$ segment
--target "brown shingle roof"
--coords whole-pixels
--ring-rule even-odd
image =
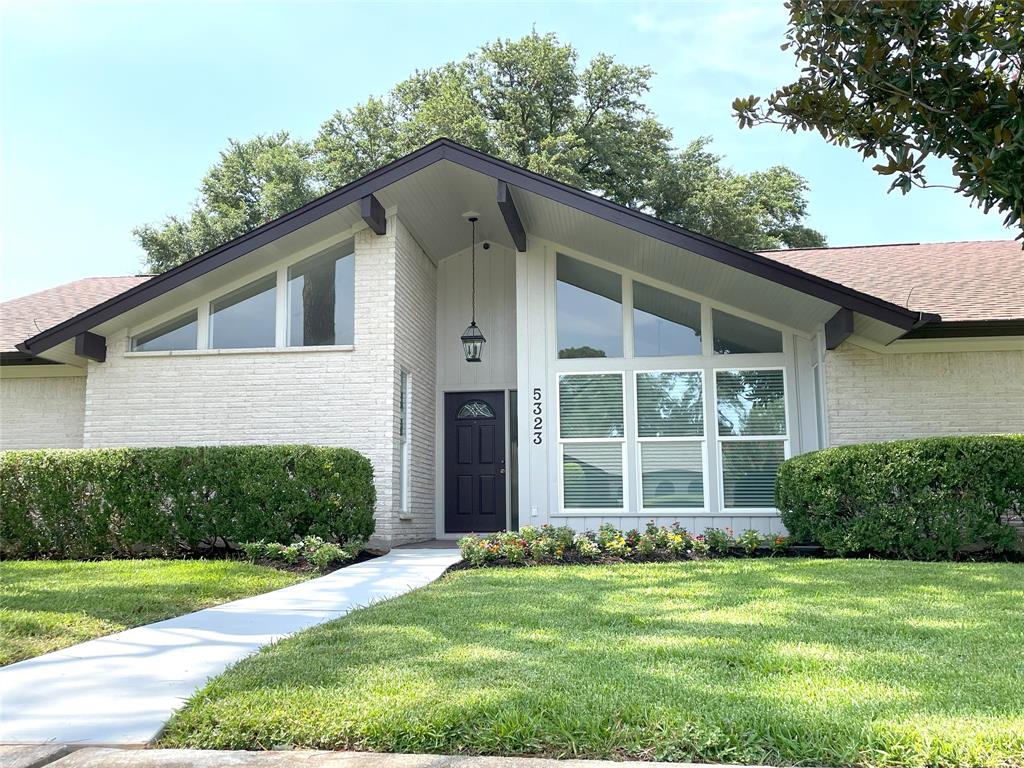
[[[918,244],[901,244],[815,249],[800,249],[763,252],[767,257],[910,309],[942,315],[942,321],[964,321],[1024,319],[1024,252],[1019,241],[997,240]]]
[[[121,276],[117,277],[94,277],[81,279],[52,288],[0,303],[0,352],[16,351],[15,345],[38,333],[70,318],[81,312],[129,289],[147,280],[149,276]]]

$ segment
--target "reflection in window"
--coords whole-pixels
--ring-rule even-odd
[[[623,468],[622,445],[617,443],[565,444],[563,448],[562,474],[563,478],[563,503],[565,509],[621,509],[623,505]]]
[[[786,419],[783,370],[737,370],[737,371],[716,371],[718,428],[719,434],[737,436],[786,435]]]
[[[211,349],[258,348],[275,347],[276,274],[270,274],[210,303],[210,345]]]
[[[701,313],[700,304],[645,284],[633,282],[633,314],[635,355],[639,357],[675,355],[701,355],[700,317]]]
[[[772,353],[781,353],[783,349],[782,332],[716,309],[712,313],[713,336],[714,352],[721,354]]]
[[[638,433],[640,437],[698,437],[703,435],[703,407],[702,378],[700,372],[645,372],[637,374],[637,395]]]
[[[489,419],[496,417],[491,407],[485,402],[478,400],[473,400],[464,404],[459,410],[456,417],[458,419],[480,419],[484,418]]]
[[[560,358],[623,357],[622,280],[620,275],[558,253],[556,295],[558,354]]]
[[[722,469],[723,504],[725,508],[773,508],[775,480],[779,466],[785,457],[787,442],[784,378],[782,370],[736,370],[716,372],[716,405]]]
[[[353,343],[354,329],[354,248],[352,240],[343,245],[300,262],[288,269],[288,332],[289,346],[349,345]]]
[[[194,310],[184,315],[169,321],[147,332],[133,337],[131,347],[133,351],[158,351],[195,350],[197,346],[197,332],[198,326],[197,311]]]
[[[704,508],[703,456],[703,441],[686,442],[644,442],[640,443],[641,463],[642,504],[644,508]]]
[[[559,385],[559,405],[560,437],[565,438],[622,438],[624,434],[623,403],[623,380],[620,374],[576,374],[560,376]]]
[[[722,443],[723,507],[728,508],[773,508],[775,503],[774,497],[776,477],[779,468],[785,457],[785,445],[783,441],[737,441]]]

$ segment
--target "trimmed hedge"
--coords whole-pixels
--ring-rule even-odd
[[[1006,554],[1020,549],[1020,538],[1010,522],[1024,510],[1024,435],[945,437],[845,446],[797,456],[781,464],[776,485],[776,504],[794,541],[812,541],[837,554],[868,554],[924,560],[953,559],[966,553]]]
[[[7,557],[47,557],[68,559],[145,554],[173,555],[192,554],[258,540],[288,543],[301,536],[312,535],[339,542],[367,538],[373,533],[375,494],[370,460],[350,449],[307,446],[212,446],[163,448],[11,451],[0,453],[0,552]]]

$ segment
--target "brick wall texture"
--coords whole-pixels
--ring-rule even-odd
[[[960,352],[883,354],[847,343],[827,353],[826,366],[830,441],[833,445],[957,434],[1024,433],[1024,351]]]
[[[0,450],[39,448],[81,448],[83,439],[85,376],[70,377],[0,378]]]

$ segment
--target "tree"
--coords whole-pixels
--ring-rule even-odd
[[[258,136],[246,142],[230,141],[228,148],[220,153],[220,160],[201,181],[199,200],[186,220],[172,215],[159,227],[144,225],[133,230],[136,238],[146,253],[147,266],[154,272],[161,272],[218,246],[308,202],[323,191],[323,185],[317,177],[312,160],[312,149],[307,143],[291,139],[287,131],[267,136]]]
[[[153,270],[165,270],[308,201],[324,191],[343,185],[442,136],[626,205],[653,212],[679,224],[750,249],[825,243],[822,235],[806,228],[806,182],[783,166],[748,175],[736,174],[722,166],[722,158],[707,151],[705,138],[679,153],[671,149],[671,131],[657,120],[643,102],[653,73],[649,67],[624,65],[601,53],[581,68],[576,50],[553,35],[533,33],[518,40],[501,40],[485,45],[462,61],[415,73],[385,95],[330,116],[311,143],[294,140],[284,133],[231,144],[201,183],[200,196],[188,218],[170,217],[161,227],[145,226],[134,231]]]
[[[1024,229],[1024,97],[1021,80],[1024,47],[1024,5],[1017,0],[918,0],[914,2],[865,2],[861,0],[789,0],[790,22],[783,49],[792,49],[803,68],[798,80],[775,91],[763,101],[755,96],[735,99],[733,107],[741,128],[768,123],[793,131],[815,129],[831,144],[854,147],[865,158],[883,158],[873,169],[894,178],[891,188],[907,193],[913,186],[926,187],[926,161],[933,156],[951,158],[960,185],[955,189],[987,211],[994,207],[1005,214],[1005,225]]]

